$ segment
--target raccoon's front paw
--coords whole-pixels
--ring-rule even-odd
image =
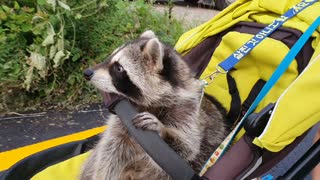
[[[133,125],[137,128],[140,128],[144,130],[149,130],[159,132],[157,133],[161,134],[161,132],[164,127],[164,125],[159,121],[157,117],[156,117],[152,114],[147,112],[144,112],[137,114],[132,121],[133,121]]]

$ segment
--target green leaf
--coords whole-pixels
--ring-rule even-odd
[[[52,59],[53,59],[57,51],[57,50],[56,46],[51,46],[50,49],[49,54],[49,58]]]
[[[58,5],[63,8],[69,11],[71,10],[69,6],[66,4],[60,1],[58,1]]]
[[[14,8],[15,10],[19,10],[20,8],[20,6],[16,0],[14,3]]]
[[[7,6],[6,5],[2,5],[2,9],[6,12],[4,13],[10,13],[11,9]]]
[[[116,8],[120,10],[126,9],[127,6],[125,2],[123,1],[118,1],[116,5]]]
[[[7,14],[3,11],[0,9],[0,20],[6,20],[7,18]],[[2,24],[1,22],[0,24]]]
[[[32,17],[32,23],[36,22],[36,21],[44,19],[43,17],[36,15]]]
[[[40,22],[42,23],[38,23],[33,27],[32,31],[35,35],[39,35],[42,34],[44,29],[46,28],[47,22]]]
[[[55,31],[53,26],[49,23],[48,22],[47,33],[49,35],[55,35]]]
[[[24,6],[24,7],[21,8],[23,12],[30,13],[34,12],[34,8]]]
[[[32,81],[33,73],[33,66],[31,66],[26,73],[25,80],[23,85],[24,87],[25,88],[29,91],[30,90],[30,86]]]
[[[52,25],[49,23],[47,29],[47,35],[45,39],[43,40],[41,45],[43,46],[47,46],[53,44],[54,42],[54,38],[56,34],[55,33]]]
[[[0,34],[0,43],[3,43],[7,40],[7,36],[4,34]]]
[[[40,5],[42,5],[46,4],[46,0],[37,0],[37,3]]]
[[[1,67],[5,70],[12,68],[11,67],[10,63],[7,63],[5,64]]]
[[[81,19],[82,15],[80,14],[76,14],[75,17],[75,19],[78,19],[76,20]]]
[[[29,64],[31,67],[35,67],[38,71],[38,74],[41,76],[39,77],[45,78],[47,74],[46,59],[46,57],[39,53],[35,52],[31,52],[31,54],[29,58],[30,61]]]
[[[74,76],[69,76],[68,80],[67,81],[68,84],[73,85],[74,85],[75,81],[75,80]]]
[[[32,28],[32,24],[23,24],[22,23],[21,28],[23,32],[27,32],[31,30]]]
[[[42,46],[46,46],[50,45],[54,43],[54,36],[56,35],[53,34],[51,34],[47,36],[42,43]]]
[[[107,2],[100,2],[99,5],[101,8],[105,7],[109,7],[108,6]]]
[[[39,70],[44,70],[46,66],[46,58],[42,55],[38,53],[34,52],[31,52],[31,54],[29,58],[31,62],[30,61],[30,65],[38,69]]]
[[[57,42],[56,46],[59,51],[64,50],[64,43],[63,39],[58,39]]]
[[[36,51],[42,55],[42,56],[47,57],[48,55],[47,48],[46,47],[35,45],[40,48],[37,48],[38,51]]]
[[[81,57],[80,53],[76,53],[78,54],[73,55],[72,60],[74,62],[75,62]]]
[[[61,61],[65,56],[65,52],[64,54],[63,50],[58,51],[55,55],[54,60],[53,58],[54,63],[53,67],[56,68],[58,67]]]
[[[58,25],[59,25],[60,21],[57,15],[52,15],[52,13],[49,17],[49,20],[53,27],[54,25],[54,27]]]
[[[51,5],[54,11],[55,11],[56,5],[56,0],[47,0],[47,3]]]

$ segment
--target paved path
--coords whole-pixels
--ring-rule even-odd
[[[193,27],[203,23],[209,20],[213,17],[218,13],[221,11],[211,9],[207,9],[198,7],[178,6],[174,6],[173,11],[173,16],[176,18]],[[160,11],[160,12],[164,12],[169,9],[164,5],[156,5],[156,9]]]
[[[76,111],[46,112],[34,114],[26,114],[23,116],[18,116],[4,117],[0,118],[0,153],[2,152],[32,144],[51,139],[94,128],[104,125],[106,118],[109,114],[107,110],[100,104],[94,104],[86,108]]]

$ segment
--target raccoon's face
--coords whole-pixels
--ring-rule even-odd
[[[181,61],[179,56],[171,49],[166,48],[157,38],[152,31],[146,31],[141,35],[139,39],[124,45],[115,50],[105,62],[99,64],[91,69],[87,69],[84,74],[87,79],[95,86],[102,91],[109,93],[113,93],[124,96],[138,104],[148,106],[163,100],[173,94],[175,90],[181,88],[183,85],[184,77],[179,72],[185,71],[184,63]],[[186,72],[189,79],[190,77],[189,72]]]

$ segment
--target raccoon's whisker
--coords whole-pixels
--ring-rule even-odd
[[[90,80],[93,82],[109,82],[106,80]]]

